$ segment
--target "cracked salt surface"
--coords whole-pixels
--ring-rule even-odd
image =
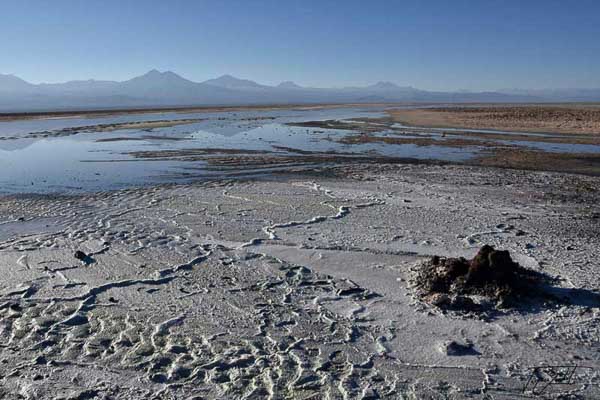
[[[9,196],[0,203],[0,347],[0,398],[84,398],[94,395],[120,399],[173,398],[365,398],[479,398],[510,399],[520,395],[533,367],[543,364],[579,364],[574,385],[555,387],[548,394],[599,397],[598,357],[600,306],[593,296],[578,299],[573,288],[595,291],[599,286],[597,270],[598,242],[598,177],[487,169],[474,167],[406,165],[355,165],[333,168],[331,176],[292,176],[274,181],[222,181],[68,196]],[[561,278],[561,294],[573,297],[573,303],[558,307],[539,302],[497,315],[489,321],[475,315],[447,314],[421,303],[412,286],[413,268],[428,254],[471,257],[484,242],[510,251],[521,264]],[[87,265],[72,257],[76,249],[93,256],[95,262]],[[474,348],[469,352],[447,351],[453,342]],[[41,229],[51,221],[59,222],[50,230]]]

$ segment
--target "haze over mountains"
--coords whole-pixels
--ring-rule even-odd
[[[170,71],[163,72],[152,70],[145,74],[123,82],[93,80],[75,81],[53,84],[32,84],[13,75],[0,75],[0,112],[141,107],[224,105],[324,103],[341,103],[356,102],[367,103],[390,102],[543,102],[566,101],[600,101],[600,89],[556,89],[540,90],[506,89],[493,92],[441,92],[420,90],[409,86],[403,87],[390,82],[380,82],[366,87],[322,88],[302,87],[288,80],[276,86],[263,85],[253,81],[226,75],[199,83],[188,80]]]

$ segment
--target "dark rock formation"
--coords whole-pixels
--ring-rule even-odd
[[[470,296],[479,296],[496,303],[496,306],[508,307],[517,303],[519,299],[539,294],[539,285],[546,277],[539,273],[524,268],[512,260],[509,252],[505,250],[495,250],[492,246],[484,245],[471,261],[464,258],[442,258],[436,255],[428,262],[424,263],[417,279],[417,285],[423,298],[433,305],[442,308],[452,308],[472,311],[478,309],[479,305]]]

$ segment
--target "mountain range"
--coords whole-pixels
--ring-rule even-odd
[[[419,90],[410,86],[399,86],[391,82],[379,82],[370,86],[337,88],[322,88],[302,87],[291,81],[287,81],[275,86],[263,85],[256,82],[227,75],[201,82],[194,82],[170,71],[163,72],[152,70],[145,74],[125,81],[84,80],[50,84],[33,84],[13,75],[0,75],[0,112],[41,111],[114,108],[226,105],[327,103],[435,102],[548,102],[571,101],[600,101],[600,89],[554,89],[540,90],[506,89],[490,92],[469,92],[465,91],[449,92]]]

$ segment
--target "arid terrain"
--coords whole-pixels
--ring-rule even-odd
[[[597,262],[600,215],[598,178],[563,174],[513,171],[476,167],[355,164],[312,175],[281,175],[262,181],[222,181],[72,196],[5,196],[0,208],[0,263],[2,270],[2,395],[6,398],[100,398],[125,399],[231,398],[478,398],[504,399],[536,397],[527,383],[540,365],[574,365],[578,367],[569,384],[544,389],[544,395],[594,398],[600,395],[598,376],[599,311]],[[472,257],[483,243],[507,250],[521,266],[552,276],[547,297],[533,298],[494,312],[445,311],[423,301],[417,293],[419,266],[433,255]]]
[[[600,135],[600,104],[569,105],[518,105],[457,107],[433,108],[425,108],[405,110],[396,110],[391,113],[396,121],[415,126],[463,128],[557,133],[580,134],[591,134]]]
[[[600,1],[350,1],[196,1],[71,1],[15,0],[0,2],[2,51],[0,66],[0,400],[600,400]]]
[[[5,183],[0,210],[0,399],[432,399],[599,398],[600,303],[598,261],[600,242],[600,142],[591,134],[543,134],[412,127],[397,123],[396,106],[371,109],[331,108],[252,110],[183,115],[133,115],[11,121],[1,126]],[[154,165],[160,166],[161,180],[144,180]],[[54,167],[61,171],[61,180],[51,180]],[[112,183],[120,179],[126,182],[116,190]]]

